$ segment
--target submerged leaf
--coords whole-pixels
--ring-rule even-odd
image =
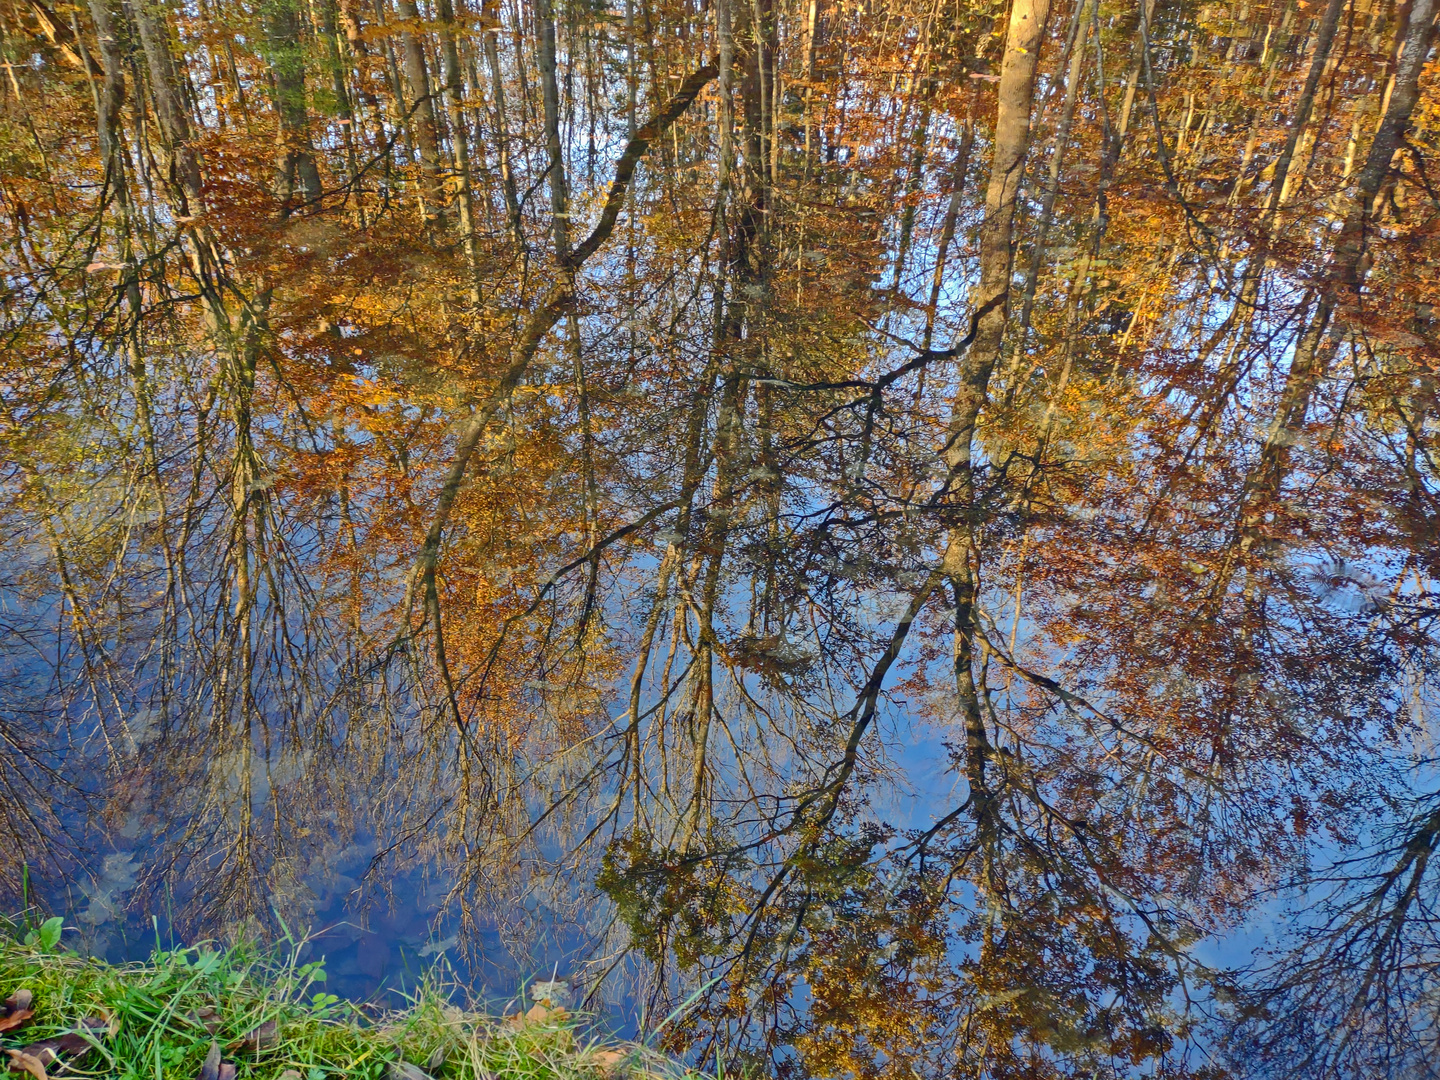
[[[604,1049],[595,1053],[592,1059],[593,1063],[607,1073],[614,1073],[627,1059],[630,1055],[617,1049]]]

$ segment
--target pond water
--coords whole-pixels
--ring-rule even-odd
[[[536,979],[567,978],[592,948],[582,927],[567,925],[553,913],[534,907],[525,914],[524,936],[507,935],[500,919],[483,920],[464,940],[453,919],[444,919],[449,888],[419,871],[399,874],[385,883],[385,895],[333,891],[326,902],[291,922],[278,913],[290,935],[277,936],[254,924],[257,939],[305,962],[325,959],[325,991],[357,1003],[389,1007],[399,1006],[425,978],[445,986],[456,999],[496,1011],[511,1006],[523,986]],[[204,938],[176,927],[167,913],[131,901],[144,852],[111,851],[64,886],[37,881],[36,892],[45,908],[66,915],[66,945],[87,954],[116,962],[145,960],[154,949],[196,944]],[[364,875],[375,845],[359,843],[332,865],[336,874],[352,879]],[[590,1003],[613,1027],[627,1028],[627,1012],[613,997]]]

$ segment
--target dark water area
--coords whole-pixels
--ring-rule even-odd
[[[584,928],[529,899],[509,919],[480,917],[469,931],[462,932],[452,914],[450,883],[436,874],[412,870],[389,874],[378,888],[366,876],[374,873],[375,842],[363,839],[351,843],[316,873],[314,902],[299,914],[272,905],[273,924],[267,928],[256,919],[215,933],[186,932],[184,917],[176,917],[195,896],[165,892],[165,902],[157,907],[141,899],[146,861],[160,853],[142,846],[123,850],[109,844],[81,855],[82,864],[63,881],[34,874],[29,879],[29,899],[37,909],[65,917],[65,946],[111,963],[142,962],[154,952],[210,942],[233,943],[240,935],[301,963],[324,960],[324,991],[355,1003],[381,1008],[402,1007],[423,981],[442,988],[458,1003],[497,1012],[513,1006],[527,984],[538,979],[570,979],[595,949]],[[588,1002],[586,1007],[611,1029],[631,1029],[627,999],[610,998]],[[205,881],[184,886],[202,901]]]
[[[447,889],[418,873],[403,874],[386,883],[389,896],[362,900],[339,894],[299,922],[280,919],[289,935],[258,932],[257,942],[304,963],[324,959],[324,991],[354,1003],[383,1008],[402,1007],[424,980],[444,988],[456,1002],[496,1012],[513,1008],[525,985],[538,979],[568,978],[590,949],[583,932],[543,916],[530,926],[532,940],[521,949],[506,943],[499,922],[483,923],[466,938],[442,916]],[[64,886],[36,883],[35,895],[41,907],[65,916],[67,947],[113,963],[145,961],[155,950],[191,946],[216,939],[184,935],[167,912],[146,910],[126,902],[140,868],[136,852],[110,852]],[[592,1002],[590,1010],[610,1029],[627,1029],[626,1009],[618,1002]],[[356,852],[332,867],[338,874],[364,873],[368,845],[356,845]]]

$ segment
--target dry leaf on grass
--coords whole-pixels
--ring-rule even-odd
[[[39,1057],[21,1050],[10,1049],[6,1051],[10,1058],[10,1067],[12,1071],[28,1073],[37,1080],[48,1080],[45,1066]]]
[[[387,1080],[431,1080],[430,1076],[416,1065],[402,1060],[390,1063],[387,1070]]]
[[[185,1018],[189,1023],[202,1028],[207,1032],[213,1034],[223,1025],[223,1019],[215,1008],[211,1006],[203,1006],[195,1011],[185,1014]]]
[[[18,1050],[6,1050],[11,1058],[9,1067],[12,1071],[29,1073],[38,1080],[46,1080],[44,1069],[66,1056],[82,1055],[93,1048],[92,1038],[104,1032],[107,1027],[106,1021],[98,1017],[85,1017],[81,1024],[83,1031],[69,1032],[59,1036],[31,1043]]]
[[[6,1032],[17,1028],[33,1017],[33,992],[27,988],[20,988],[3,1002],[3,1014],[0,1014],[0,1032]]]
[[[212,1040],[211,1047],[204,1062],[201,1067],[198,1080],[235,1080],[236,1072],[236,1067],[233,1063],[222,1061],[221,1056],[221,1049],[218,1043]]]
[[[271,1049],[279,1043],[279,1025],[277,1020],[271,1019],[253,1029],[240,1039],[230,1045],[229,1049],[236,1052],[254,1054]]]
[[[206,1058],[202,1064],[199,1074],[199,1080],[218,1080],[221,1061],[221,1049],[218,1042],[213,1041]]]

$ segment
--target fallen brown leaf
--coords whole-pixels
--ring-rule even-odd
[[[3,1013],[0,1013],[0,1032],[10,1031],[22,1025],[34,1015],[33,1009],[34,995],[29,988],[19,988],[3,1002]]]
[[[76,1031],[29,1044],[17,1051],[6,1051],[13,1055],[18,1053],[34,1059],[43,1067],[54,1064],[64,1056],[81,1055],[94,1048],[86,1034]],[[82,1022],[83,1028],[97,1035],[105,1029],[105,1021],[95,1017],[87,1017]],[[32,1072],[26,1064],[12,1061],[10,1068],[16,1071]]]
[[[612,1072],[623,1062],[628,1058],[629,1054],[615,1049],[605,1049],[596,1052],[592,1059],[596,1065],[608,1072]]]
[[[537,1003],[523,1013],[516,1013],[504,1018],[506,1025],[515,1029],[523,1029],[529,1026],[550,1023],[559,1023],[568,1018],[569,1014],[567,1010],[562,1007],[550,1008]]]
[[[106,1037],[113,1037],[120,1032],[121,1024],[121,1018],[119,1014],[113,1013],[106,1009],[102,1008],[99,1015],[93,1015],[85,1017],[81,1024],[82,1029],[90,1032],[98,1038],[102,1035]]]
[[[562,1007],[549,1007],[536,1003],[525,1014],[526,1020],[531,1023],[560,1022],[568,1017],[568,1011]]]
[[[91,1049],[91,1044],[83,1036],[76,1033],[69,1033],[62,1036],[35,1042],[23,1047],[22,1051],[41,1060],[44,1065],[52,1064],[65,1054],[76,1054]]]
[[[390,1063],[387,1070],[387,1080],[431,1080],[430,1076],[416,1065],[402,1060]]]
[[[221,1061],[221,1049],[217,1041],[213,1041],[206,1058],[200,1067],[199,1080],[218,1080]]]
[[[206,1006],[192,1012],[185,1014],[185,1019],[193,1025],[201,1028],[212,1035],[223,1026],[223,1020],[215,1008]]]
[[[10,1059],[10,1067],[12,1071],[28,1073],[37,1080],[49,1080],[44,1064],[38,1056],[28,1053],[24,1050],[10,1049],[6,1051]]]
[[[240,1039],[230,1045],[229,1049],[236,1052],[256,1054],[272,1048],[279,1042],[279,1026],[277,1020],[271,1019],[253,1029]]]
[[[221,1049],[217,1041],[212,1041],[211,1047],[199,1073],[198,1080],[235,1080],[236,1072],[236,1066],[232,1063],[221,1060]]]

